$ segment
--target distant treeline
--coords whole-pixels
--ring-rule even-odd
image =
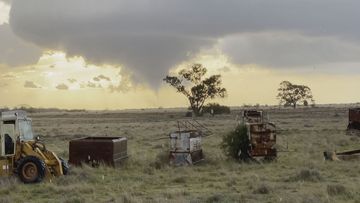
[[[68,109],[50,108],[43,108],[25,107],[17,107],[13,108],[3,107],[4,108],[0,108],[0,112],[7,111],[17,110],[21,110],[25,111],[29,113],[35,113],[52,112],[84,112],[87,110],[83,109]]]

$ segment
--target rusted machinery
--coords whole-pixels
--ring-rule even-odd
[[[276,158],[277,156],[277,149],[275,148],[276,140],[276,127],[274,124],[270,123],[246,123],[246,125],[250,142],[250,144],[249,155],[254,158],[259,157],[263,157],[263,158],[271,160]]]
[[[253,110],[245,110],[243,113],[243,120],[245,125],[247,129],[248,137],[250,145],[247,150],[248,155],[252,158],[262,158],[270,160],[277,158],[277,149],[275,148],[276,140],[276,125],[270,122],[265,122],[264,115],[263,111]]]
[[[328,151],[324,152],[324,156],[325,160],[335,161],[344,160],[360,160],[360,150],[358,149],[359,150],[355,150],[340,152],[336,152]]]
[[[69,144],[69,163],[73,165],[79,166],[84,163],[96,167],[100,165],[100,164],[104,164],[115,167],[120,166],[123,161],[128,158],[127,149],[127,138],[123,137],[87,137],[78,139],[71,140]]]
[[[353,109],[349,109],[349,121],[348,125],[347,130],[360,130],[360,108],[351,108]]]
[[[175,166],[186,165],[192,165],[204,160],[204,155],[201,146],[202,137],[209,135],[211,132],[207,128],[196,121],[192,120],[193,121],[178,121],[178,130],[174,132],[170,133],[169,137],[170,139],[170,155],[169,153],[170,164]]]
[[[262,123],[263,121],[263,111],[255,110],[244,110],[242,116],[244,124],[245,123]]]
[[[0,176],[9,176],[17,174],[22,182],[27,183],[35,183],[40,182],[45,179],[50,180],[56,176],[66,175],[68,171],[68,167],[66,162],[60,158],[53,152],[48,150],[38,137],[34,137],[32,129],[32,122],[30,118],[28,118],[25,111],[10,111],[1,113],[0,132]]]

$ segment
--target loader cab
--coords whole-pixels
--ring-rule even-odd
[[[0,150],[1,156],[13,156],[15,153],[16,141],[29,141],[34,140],[33,132],[32,130],[31,119],[26,116],[26,112],[22,111],[10,111],[6,112],[2,112],[1,116],[0,129]]]

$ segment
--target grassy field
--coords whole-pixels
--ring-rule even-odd
[[[322,152],[326,150],[343,150],[360,148],[360,137],[347,135],[345,130],[347,125],[347,107],[320,107],[304,109],[267,109],[269,117],[281,130],[278,134],[278,143],[280,148],[288,145],[294,152],[280,153],[277,162],[258,164],[242,164],[226,159],[219,146],[224,134],[235,128],[237,116],[241,110],[232,111],[232,114],[212,117],[207,116],[197,119],[213,131],[213,135],[203,139],[203,149],[207,160],[197,166],[176,168],[157,164],[157,156],[168,149],[167,140],[155,140],[166,136],[176,128],[176,121],[184,118],[185,112],[168,110],[123,112],[94,112],[32,113],[34,131],[47,143],[47,147],[67,159],[68,155],[68,142],[74,138],[86,136],[124,136],[128,138],[128,151],[130,157],[124,166],[116,169],[104,167],[96,168],[71,168],[70,175],[58,178],[51,183],[45,183],[30,185],[19,183],[16,178],[0,179],[0,202],[278,202],[301,203],[336,202],[360,202],[360,161],[344,162],[324,162]]]

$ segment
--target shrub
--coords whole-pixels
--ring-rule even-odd
[[[248,150],[250,145],[250,141],[248,137],[247,130],[246,126],[243,124],[241,124],[237,126],[235,130],[230,132],[224,136],[221,144],[221,148],[222,148],[226,156],[227,156],[231,158],[243,160],[248,160],[250,157]]]
[[[292,178],[293,181],[304,181],[313,182],[317,182],[322,180],[322,178],[319,171],[314,169],[302,169],[297,175]]]
[[[345,187],[345,186],[339,184],[335,184],[333,185],[328,185],[327,188],[327,192],[330,196],[343,195],[347,193],[347,191]]]
[[[206,105],[203,108],[203,113],[210,113],[211,115],[211,110],[213,110],[213,113],[216,114],[230,114],[230,112],[231,112],[229,107],[228,106],[224,106],[217,103],[210,103]]]
[[[174,183],[186,183],[186,177],[185,176],[182,176],[178,177],[174,179],[173,180]]]
[[[271,189],[268,185],[262,184],[253,191],[254,194],[269,194],[271,191]]]
[[[211,196],[207,198],[205,202],[207,203],[211,203],[224,202],[224,196],[221,194],[215,194],[211,195]]]
[[[164,168],[167,164],[168,165],[170,160],[169,159],[169,153],[167,151],[163,150],[157,154],[154,162],[153,162],[149,165],[153,167],[156,169],[160,169]]]
[[[193,115],[191,111],[189,111],[185,113],[185,117],[193,117]]]

